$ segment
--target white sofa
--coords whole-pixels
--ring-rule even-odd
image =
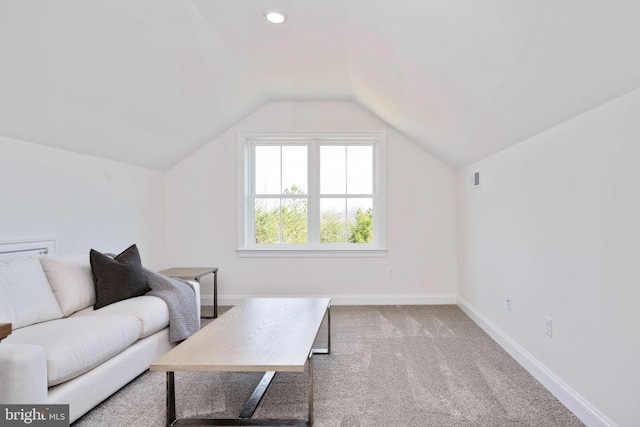
[[[172,348],[168,335],[169,312],[166,304],[160,298],[144,295],[128,299],[94,310],[95,293],[89,256],[48,256],[39,258],[29,257],[0,261],[0,323],[12,322],[13,332],[0,343],[0,404],[69,404],[71,423],[146,370],[154,360]],[[198,283],[192,282],[196,290],[196,302],[200,299]]]

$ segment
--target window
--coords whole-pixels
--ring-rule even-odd
[[[385,254],[385,132],[238,132],[238,208],[239,216],[238,239],[238,252],[243,256],[339,256],[343,255],[380,256]]]

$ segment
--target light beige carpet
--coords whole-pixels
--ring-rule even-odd
[[[525,426],[538,427],[583,426],[581,422],[490,338],[456,306],[333,306],[332,311],[332,355],[314,355],[314,413],[316,426],[488,426]],[[236,417],[262,375],[252,373],[176,373],[177,417]],[[161,372],[146,372],[75,423],[75,427],[127,425],[134,426],[163,426],[165,422],[165,374]],[[257,418],[306,417],[307,373],[278,373],[255,414]],[[320,331],[318,346],[325,344],[326,332]],[[221,307],[219,314],[227,310]]]

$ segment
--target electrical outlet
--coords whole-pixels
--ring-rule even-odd
[[[552,319],[549,317],[545,317],[545,334],[550,337],[552,337]]]
[[[388,277],[395,277],[395,271],[393,267],[389,267],[388,270]]]
[[[508,296],[506,298],[506,309],[509,311],[511,311],[511,298],[512,297]]]

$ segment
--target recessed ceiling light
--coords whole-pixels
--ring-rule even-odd
[[[280,11],[274,10],[268,10],[266,11],[265,12],[265,16],[268,21],[275,24],[280,24],[284,22],[287,18],[286,14]]]

